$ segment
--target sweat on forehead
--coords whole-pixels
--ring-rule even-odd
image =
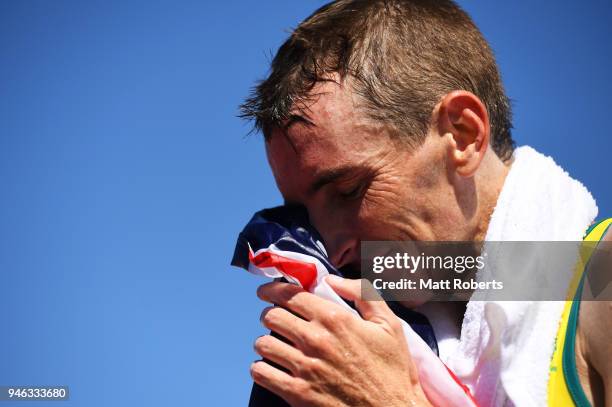
[[[297,154],[319,154],[321,149],[326,151],[362,149],[366,147],[368,139],[374,137],[380,137],[384,129],[388,127],[374,121],[360,109],[351,87],[335,82],[322,82],[313,89],[313,95],[308,104],[294,108],[288,118],[280,126],[271,130],[267,138],[267,146],[272,139],[284,137]]]

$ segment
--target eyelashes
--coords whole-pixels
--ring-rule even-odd
[[[339,195],[342,199],[347,200],[354,200],[360,198],[364,193],[367,187],[367,183],[363,182],[361,182],[356,185],[347,191],[339,191]]]

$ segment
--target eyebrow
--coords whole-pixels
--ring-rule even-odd
[[[308,194],[311,195],[315,193],[320,189],[326,185],[332,183],[337,180],[357,170],[357,167],[351,165],[347,165],[321,171],[321,172],[315,175],[315,179],[308,189]]]

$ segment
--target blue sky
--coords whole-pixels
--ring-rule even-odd
[[[236,235],[255,210],[282,202],[266,163],[260,136],[245,137],[250,127],[236,118],[237,107],[256,79],[265,75],[270,55],[296,24],[322,3],[317,1],[215,2],[191,1],[2,1],[0,2],[0,322],[0,385],[68,385],[72,400],[61,405],[88,406],[245,405],[250,391],[249,365],[255,358],[252,341],[264,331],[257,320],[264,305],[254,297],[261,280],[229,266]],[[612,139],[606,132],[609,114],[612,10],[604,1],[580,2],[540,1],[492,2],[483,0],[460,2],[476,21],[496,52],[508,93],[514,103],[516,140],[550,155],[591,190],[599,204],[601,215],[612,216],[612,197],[607,176]]]

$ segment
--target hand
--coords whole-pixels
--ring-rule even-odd
[[[351,313],[339,305],[314,295],[293,284],[274,282],[261,285],[256,293],[261,299],[280,306],[265,308],[260,318],[264,326],[288,339],[291,345],[269,335],[259,337],[254,344],[257,354],[287,369],[287,373],[263,361],[254,362],[251,366],[251,374],[255,382],[280,396],[292,406],[314,405],[319,406],[430,406],[418,381],[418,375],[407,346],[400,321],[383,301],[361,301],[361,280],[350,280],[330,275],[326,281],[341,297],[354,302],[363,319]]]

